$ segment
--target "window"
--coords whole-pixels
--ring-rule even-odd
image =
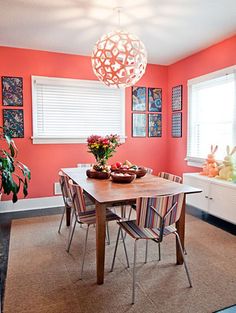
[[[236,65],[228,68],[190,80],[188,82],[189,106],[188,110],[189,114],[188,119],[188,135],[187,156],[188,164],[190,165],[201,166],[202,162],[210,151],[211,144],[218,145],[218,150],[216,154],[216,159],[222,160],[226,153],[226,145],[232,146],[236,145]]]
[[[125,103],[124,90],[109,88],[101,83],[96,81],[58,78],[53,78],[32,76],[33,110],[33,143],[71,143],[86,142],[86,138],[92,134],[106,135],[111,133],[120,135],[123,140],[125,136]]]

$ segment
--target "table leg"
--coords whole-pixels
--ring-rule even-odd
[[[70,226],[70,222],[71,212],[71,208],[70,207],[66,207],[66,226]]]
[[[179,220],[176,224],[177,231],[179,235],[180,239],[183,249],[184,250],[185,231],[185,212],[186,200],[186,196],[184,196],[183,206],[182,208],[181,215]],[[176,254],[177,264],[183,264],[183,259],[178,243],[176,238]]]
[[[99,285],[104,283],[104,273],[105,253],[105,216],[106,206],[96,201],[96,256],[97,276],[97,284]]]

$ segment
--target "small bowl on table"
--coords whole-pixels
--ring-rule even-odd
[[[140,178],[146,175],[147,171],[147,169],[143,167],[139,167],[136,169],[129,169],[131,168],[123,169],[118,169],[115,171],[113,172],[118,173],[125,173],[133,175],[134,173],[136,176],[136,178]]]
[[[136,174],[132,173],[131,174],[129,173],[114,172],[112,173],[111,174],[111,178],[113,182],[118,183],[130,183],[136,178]]]

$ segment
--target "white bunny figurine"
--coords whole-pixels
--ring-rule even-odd
[[[227,154],[224,159],[223,163],[220,168],[219,172],[219,176],[216,177],[222,179],[226,180],[231,181],[236,179],[236,167],[233,161],[232,155],[236,152],[236,146],[233,148],[231,152],[230,153],[230,148],[228,145],[226,150],[227,152]]]

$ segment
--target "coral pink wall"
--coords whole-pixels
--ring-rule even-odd
[[[93,157],[87,153],[86,144],[57,144],[33,145],[31,140],[32,132],[32,111],[31,88],[31,75],[85,79],[95,80],[97,78],[93,74],[89,57],[71,55],[5,47],[0,47],[0,76],[18,76],[23,77],[23,86],[25,139],[14,139],[19,149],[19,159],[30,167],[32,174],[32,178],[29,189],[29,198],[53,196],[53,185],[57,178],[58,171],[62,167],[75,167],[77,163],[85,163],[94,161]],[[127,139],[125,143],[120,147],[111,161],[118,160],[123,161],[127,159],[134,163],[143,165],[154,168],[155,172],[166,169],[167,135],[167,67],[155,65],[148,65],[146,73],[138,85],[149,87],[159,87],[163,89],[163,134],[162,138],[131,138],[131,88],[127,89],[126,94],[126,131]],[[2,108],[7,108],[2,106],[0,112],[2,114]],[[0,97],[0,105],[3,101]],[[0,120],[2,121],[2,116],[0,116]]]
[[[199,171],[199,168],[189,167],[184,159],[186,157],[187,145],[187,81],[192,78],[225,68],[236,64],[236,36],[235,36],[228,39],[180,61],[168,67],[168,160],[167,171],[180,175],[184,172],[188,172]],[[183,138],[172,138],[171,135],[171,97],[172,87],[183,84]]]

